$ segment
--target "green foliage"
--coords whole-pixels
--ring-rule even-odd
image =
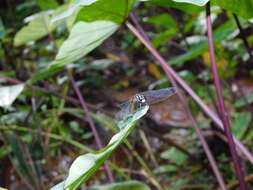
[[[72,29],[68,38],[62,45],[59,50],[58,54],[57,54],[54,62],[50,65],[49,70],[51,66],[52,67],[60,65],[70,64],[79,59],[91,51],[96,47],[98,46],[113,33],[117,30],[118,26],[118,25],[112,22],[108,21],[100,21],[88,22],[78,21],[80,22],[76,23]]]
[[[119,183],[114,183],[107,185],[96,186],[95,185],[94,190],[150,190],[150,188],[148,186],[141,182],[137,181],[127,181]]]
[[[189,3],[200,6],[204,6],[209,0],[172,0],[179,3]]]
[[[211,3],[215,3],[214,4],[219,6],[224,9],[232,12],[237,14],[246,19],[249,19],[253,17],[253,11],[252,13],[253,5],[253,1],[251,0],[212,0]],[[200,6],[204,6],[209,0],[172,0],[179,3],[188,3]]]
[[[2,107],[6,108],[10,106],[11,106],[11,105],[23,90],[25,86],[24,84],[20,84],[16,85],[0,87],[0,107]]]
[[[54,9],[58,7],[59,5],[57,1],[55,0],[39,0],[38,2],[41,9],[43,10]]]
[[[29,17],[29,24],[21,29],[15,36],[14,41],[14,45],[16,46],[20,46],[25,44],[29,42],[36,41],[46,36],[55,29],[55,26],[50,23],[50,19],[52,15],[52,12],[50,11],[48,12],[41,12]]]
[[[161,6],[166,7],[170,7],[175,8],[190,14],[195,13],[197,13],[203,10],[203,8],[195,5],[193,5],[186,3],[178,3],[172,0],[150,0],[151,3]]]
[[[117,123],[113,118],[118,103],[129,97],[141,89],[153,89],[157,87],[166,87],[170,84],[160,66],[155,65],[153,57],[126,27],[121,27],[128,18],[130,12],[135,8],[135,13],[155,46],[161,53],[177,70],[182,78],[187,81],[208,106],[213,108],[216,93],[210,69],[210,59],[206,34],[205,5],[209,0],[151,0],[147,1],[125,0],[31,0],[13,4],[8,2],[6,11],[4,2],[0,22],[0,76],[12,77],[21,81],[28,81],[28,84],[10,85],[14,80],[2,80],[0,90],[0,129],[1,135],[0,162],[8,156],[16,172],[10,175],[20,179],[31,189],[47,189],[58,180],[65,180],[52,188],[54,190],[68,190],[77,189],[93,175],[95,181],[86,184],[89,188],[101,190],[132,189],[149,190],[148,186],[141,182],[128,180],[136,177],[158,189],[183,189],[189,187],[209,190],[218,188],[216,179],[202,167],[206,160],[196,162],[190,157],[198,158],[203,156],[193,130],[184,127],[190,125],[180,103],[176,97],[153,107],[157,111],[150,110],[149,118],[140,123],[141,127],[146,127],[141,138],[134,131],[136,121],[146,114],[148,107],[144,107],[133,114],[127,115],[126,119]],[[252,28],[248,21],[240,19],[245,35],[239,34],[231,13],[235,13],[245,19],[253,18],[252,0],[211,0],[212,10],[212,18],[217,62],[220,76],[225,84],[230,77],[237,80],[252,73],[251,63],[241,37],[245,36],[251,46],[253,41],[250,32]],[[237,99],[229,104],[229,100],[239,95],[233,95],[229,85],[223,85],[226,104],[230,108],[234,135],[250,147],[253,138],[252,125],[252,113],[245,109],[253,100],[251,85],[246,90],[248,95]],[[106,142],[113,136],[106,147],[98,151],[93,151],[94,143],[94,134],[88,127],[86,118],[66,73],[65,67],[71,67],[71,72],[86,102],[102,141]],[[219,146],[210,147],[217,155],[216,159],[228,184],[235,182],[234,174],[230,167],[229,158]],[[211,130],[210,121],[189,98],[190,108],[200,127],[207,133]],[[114,174],[115,183],[102,185],[106,180],[105,175],[94,175],[96,172],[113,153],[113,158],[108,163]],[[73,157],[78,157],[71,166],[66,180],[62,175]],[[100,49],[93,54],[87,55],[113,35]],[[252,168],[245,162],[248,173],[252,172]],[[128,142],[127,137],[133,131],[132,137]],[[216,140],[212,135],[208,135],[209,140]],[[118,148],[124,141],[125,147]],[[0,164],[0,174],[4,164]],[[11,105],[17,99],[15,106]],[[186,124],[181,128],[180,123]],[[60,74],[51,78],[56,73]]]
[[[154,46],[157,47],[167,42],[176,35],[178,31],[178,27],[176,22],[174,18],[171,15],[164,13],[162,14],[148,18],[147,23],[154,25],[160,28],[161,28],[161,32],[158,33],[157,36],[154,37],[153,42]]]
[[[235,107],[240,108],[245,106],[249,103],[250,105],[253,101],[253,94],[250,94],[244,97],[242,97],[237,100],[236,99],[235,106]]]
[[[220,6],[220,7],[230,11],[246,19],[249,19],[253,17],[253,1],[251,0],[218,0],[214,0],[214,3]]]
[[[105,162],[105,160],[109,158],[112,153],[124,140],[133,130],[135,126],[134,123],[144,115],[145,115],[148,110],[149,106],[145,106],[138,110],[132,114],[125,117],[126,119],[122,121],[120,121],[121,129],[118,133],[113,136],[107,146],[101,150],[95,153],[90,153],[83,155],[79,156],[72,164],[70,168],[68,176],[65,181],[62,182],[50,189],[52,190],[61,190],[65,189],[70,190],[74,190],[76,189],[94,174],[97,169]]]
[[[173,65],[179,65],[185,63],[185,62],[193,59],[196,58],[204,53],[208,51],[208,43],[207,38],[204,40],[202,40],[191,46],[190,49],[185,52],[185,53],[178,56],[174,57],[168,61]],[[224,24],[218,28],[214,31],[214,42],[217,43],[222,42],[220,41],[224,40],[236,30],[236,27],[234,23],[229,21],[228,22]]]
[[[180,166],[180,165],[184,164],[188,157],[187,155],[186,155],[182,152],[175,148],[171,148],[167,150],[161,154],[161,157],[164,159],[168,159],[172,161],[178,165]]]
[[[115,32],[119,26],[127,16],[133,5],[135,1],[131,0],[132,1],[123,0],[125,1],[118,1],[112,0],[108,1],[102,0],[96,1],[75,1],[71,3],[69,8],[64,12],[54,18],[51,22],[55,22],[69,17],[73,14],[78,12],[76,19],[77,23],[73,27],[67,40],[62,44],[56,57],[54,61],[50,64],[48,68],[42,70],[35,74],[31,80],[33,82],[44,79],[44,78],[56,73],[63,69],[64,65],[72,63],[76,61],[87,54],[101,44],[105,40]],[[108,9],[111,11],[108,14]]]
[[[240,139],[242,138],[245,133],[247,129],[250,124],[251,120],[252,120],[251,115],[249,112],[243,112],[239,113],[236,113],[232,116],[234,117],[233,128],[232,130],[236,137]]]

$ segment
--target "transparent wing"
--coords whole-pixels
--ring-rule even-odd
[[[171,88],[167,88],[158,90],[154,90],[146,91],[141,93],[145,98],[148,105],[151,105],[165,100],[176,93],[176,88],[172,87]]]
[[[129,99],[129,101],[127,101],[119,105],[120,109],[120,110],[116,115],[116,120],[121,120],[125,118],[126,116],[127,118],[127,115],[131,114],[133,107],[132,103]]]

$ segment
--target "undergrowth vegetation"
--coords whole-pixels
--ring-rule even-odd
[[[152,189],[165,190],[201,189],[206,190],[220,189],[225,190],[239,189],[246,190],[253,188],[253,132],[252,128],[253,104],[253,45],[253,0],[247,0],[86,0],[2,0],[0,6],[0,189],[61,190],[89,189],[102,190],[148,190]]]

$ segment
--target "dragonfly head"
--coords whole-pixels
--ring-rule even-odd
[[[135,97],[136,102],[142,104],[146,104],[147,103],[145,98],[144,95],[140,94],[136,94]]]

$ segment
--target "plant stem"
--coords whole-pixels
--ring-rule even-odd
[[[161,57],[161,56],[157,51],[157,50],[152,47],[139,33],[129,22],[126,22],[127,27],[132,31],[147,48],[160,63],[163,64],[165,72],[168,73],[172,74],[171,75],[181,86],[195,101],[209,117],[213,120],[216,125],[222,129],[223,129],[223,125],[221,121],[213,111],[203,102],[200,98],[191,88],[183,79],[178,76],[178,75],[172,68],[165,60],[165,59]],[[240,141],[235,138],[234,139],[236,144],[238,148],[252,164],[253,164],[253,156],[248,150]]]
[[[100,149],[104,148],[103,147],[100,136],[99,135],[97,131],[94,123],[92,119],[87,105],[85,101],[77,84],[73,77],[69,73],[69,77],[71,81],[71,82],[76,94],[77,94],[79,100],[82,108],[84,112],[86,115],[87,120],[91,128],[93,135],[94,135],[97,146]],[[112,172],[107,162],[105,162],[104,166],[107,173],[109,179],[111,183],[114,181]]]
[[[245,32],[241,25],[240,21],[236,14],[233,14],[233,16],[237,25],[238,28],[240,32],[240,35],[239,35],[242,40],[247,51],[249,55],[250,60],[253,61],[253,56],[251,50],[251,48],[247,40]]]
[[[197,122],[194,117],[193,117],[186,101],[186,97],[178,90],[178,94],[178,95],[183,106],[190,120],[191,120],[192,126],[195,130],[198,137],[199,138],[210,164],[221,188],[221,189],[226,190],[226,186],[222,176],[219,170],[216,162],[207,144],[205,139],[202,134],[200,129],[197,126]],[[167,65],[167,64],[163,58],[161,57],[156,50],[152,45],[150,40],[148,38],[144,31],[133,14],[131,14],[131,18],[139,30],[137,30],[131,25],[133,27],[129,28],[139,39],[141,39],[145,40],[152,49],[151,53],[155,56],[155,55],[159,55],[158,57],[156,57],[159,62],[170,80],[173,86],[177,88],[178,89],[177,86],[178,86],[175,80],[167,70],[165,65]],[[140,29],[143,32],[139,32]],[[131,28],[133,29],[135,30],[131,30]],[[142,36],[145,35],[145,37]]]
[[[220,79],[218,73],[218,69],[216,64],[215,57],[214,46],[213,41],[212,26],[210,12],[210,2],[208,2],[206,8],[206,19],[208,38],[208,43],[209,51],[211,62],[212,71],[214,79],[214,81],[216,89],[217,99],[218,105],[224,128],[225,134],[227,138],[230,151],[234,165],[237,177],[239,181],[241,190],[247,190],[246,185],[244,179],[244,175],[241,167],[239,158],[236,151],[235,145],[231,131],[231,126],[230,124],[228,111],[226,110],[224,100],[222,93],[222,89]]]

